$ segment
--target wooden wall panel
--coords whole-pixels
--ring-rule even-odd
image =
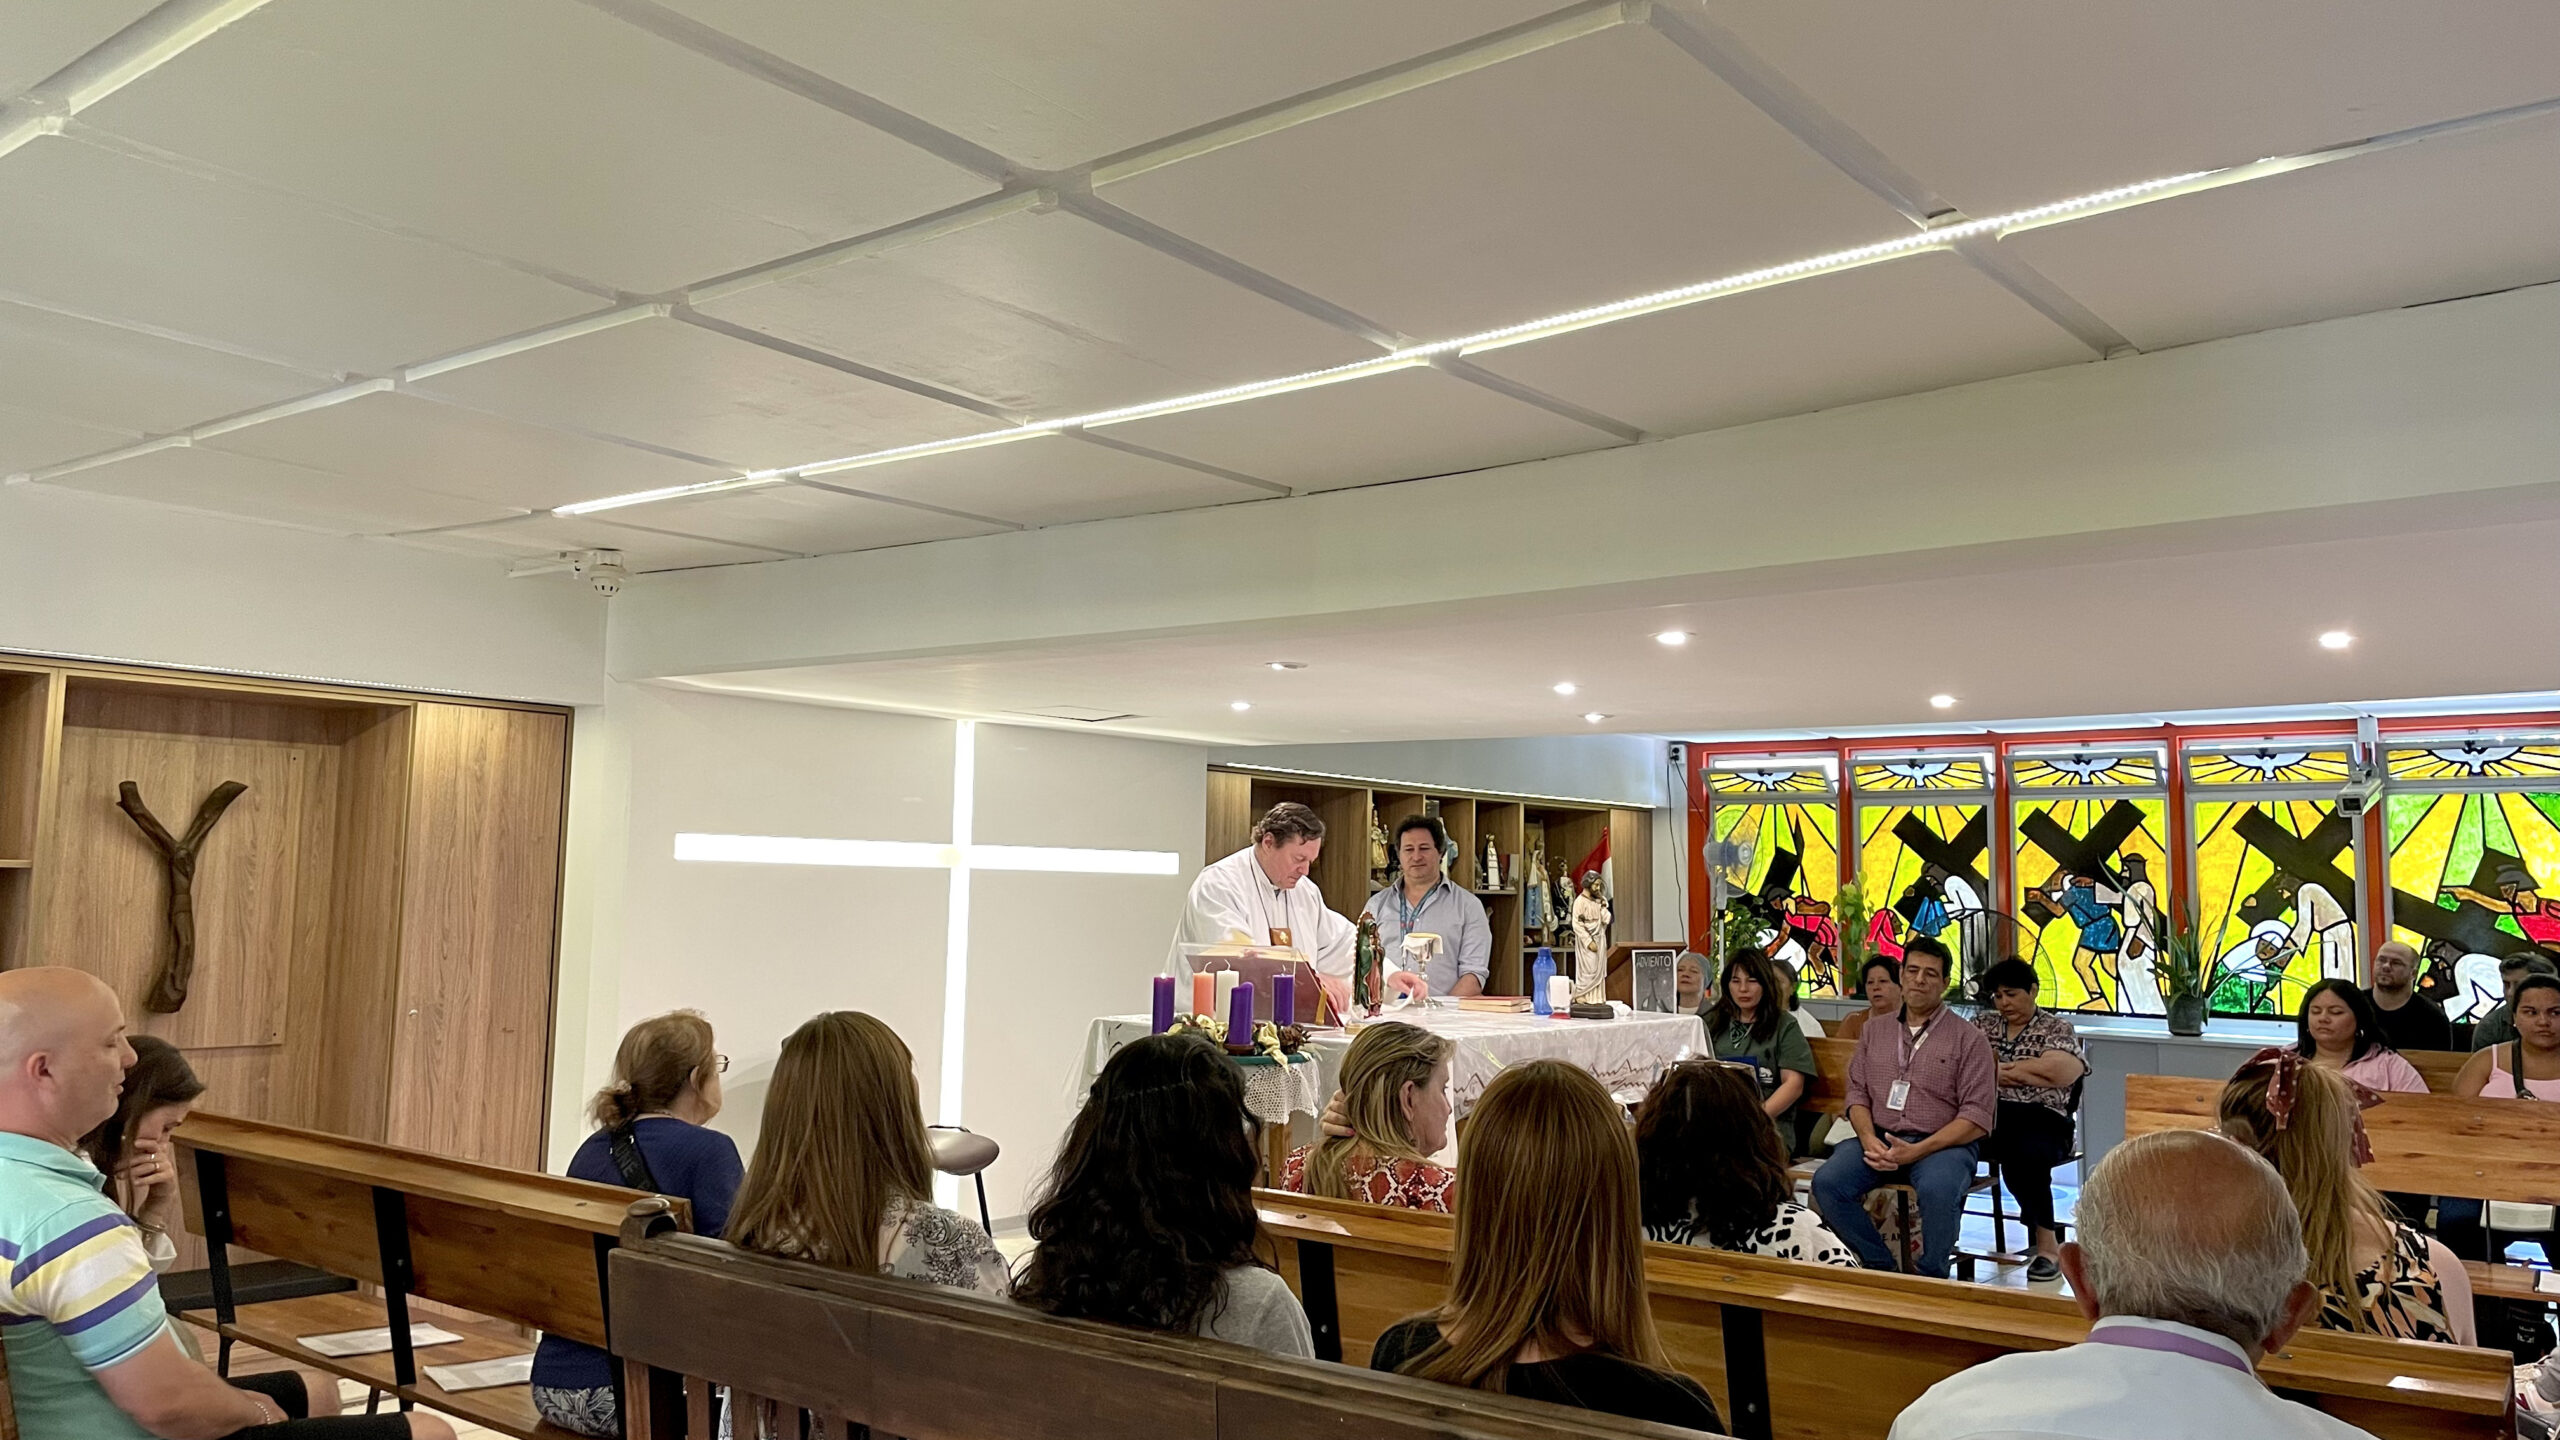
[[[63,731],[57,825],[46,868],[56,877],[36,952],[48,962],[88,969],[115,987],[137,1029],[185,1047],[275,1045],[281,1038],[288,1002],[288,967],[298,939],[296,890],[307,855],[305,828],[322,848],[333,820],[335,755],[331,746],[288,739],[240,739],[161,734],[69,724]],[[176,1016],[148,1016],[141,1003],[172,942],[165,925],[168,875],[157,852],[116,804],[119,782],[136,781],[143,799],[172,833],[183,833],[206,794],[227,780],[248,786],[203,843],[195,882],[196,964],[187,1004]]]
[[[44,789],[43,778],[49,725],[53,714],[53,679],[49,674],[0,672],[0,866],[31,863],[35,854]]]
[[[1674,935],[1656,935],[1653,904],[1653,850],[1652,811],[1622,808],[1609,811],[1609,830],[1612,862],[1610,869],[1613,892],[1612,943],[1682,938]]]
[[[400,950],[400,911],[412,717],[406,708],[384,712],[372,725],[349,736],[341,748],[335,851],[329,858],[329,904],[323,919],[322,945],[297,961],[296,993],[318,996],[325,1025],[288,1033],[282,1072],[316,1098],[305,1120],[273,1117],[327,1131],[378,1140],[385,1134]]]
[[[1252,777],[1234,772],[1212,770],[1207,773],[1207,825],[1203,865],[1222,859],[1251,842],[1251,828],[1258,816],[1253,810]]]
[[[539,1167],[547,1074],[568,720],[558,714],[421,703],[414,712],[401,911],[401,946],[386,1140],[396,1145],[504,1165]]]

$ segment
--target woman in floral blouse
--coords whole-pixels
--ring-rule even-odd
[[[1448,1214],[1454,1201],[1455,1172],[1428,1159],[1447,1147],[1453,1106],[1449,1094],[1455,1046],[1448,1038],[1403,1022],[1383,1022],[1363,1027],[1345,1055],[1336,1105],[1349,1134],[1329,1133],[1320,1143],[1294,1151],[1288,1158],[1281,1187],[1285,1190]]]
[[[2039,974],[2030,963],[2013,956],[1988,968],[1980,983],[1979,996],[1993,1008],[1976,1015],[1975,1023],[1990,1042],[1998,1065],[1998,1113],[1995,1129],[1983,1144],[1983,1157],[1996,1163],[2030,1233],[2029,1280],[2048,1283],[2060,1278],[2051,1173],[2073,1150],[2072,1088],[2087,1072],[2084,1047],[2068,1019],[2038,1007]]]

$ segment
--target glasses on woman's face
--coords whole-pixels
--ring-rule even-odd
[[[714,1054],[716,1072],[724,1074],[728,1071],[730,1064],[730,1058],[724,1054]]]

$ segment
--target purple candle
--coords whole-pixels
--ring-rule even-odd
[[[1160,975],[1154,979],[1153,994],[1152,1033],[1161,1034],[1170,1029],[1174,1012],[1176,988],[1175,976]]]
[[[1254,985],[1248,981],[1239,983],[1233,988],[1227,1042],[1235,1046],[1249,1046],[1251,1042],[1254,1016]]]
[[[1284,1025],[1296,1024],[1294,994],[1294,974],[1284,972],[1274,975],[1272,983],[1273,993],[1273,1017],[1275,1024]]]

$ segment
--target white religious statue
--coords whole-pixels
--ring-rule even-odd
[[[1478,888],[1492,890],[1501,889],[1501,870],[1499,854],[1494,836],[1488,832],[1484,857],[1484,866]]]
[[[1601,879],[1596,871],[1586,876],[1582,892],[1575,897],[1571,909],[1571,925],[1575,946],[1573,996],[1577,1003],[1599,1003],[1605,994],[1608,929],[1613,912],[1601,898]]]

